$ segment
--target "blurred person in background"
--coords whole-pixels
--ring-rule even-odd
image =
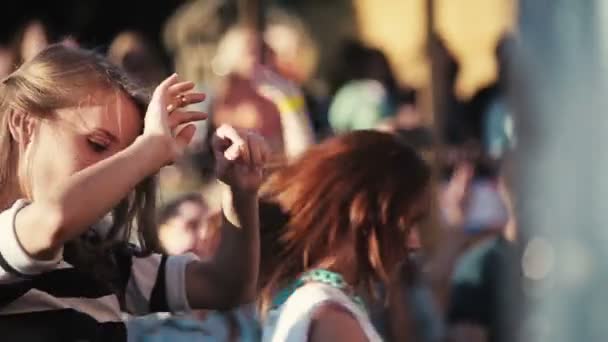
[[[296,16],[275,8],[268,10],[265,32],[260,34],[237,24],[235,2],[213,1],[191,1],[181,7],[168,22],[165,32],[165,44],[176,59],[176,69],[183,70],[197,78],[197,88],[202,89],[209,95],[204,107],[199,109],[210,113],[211,119],[201,125],[201,132],[206,132],[205,136],[198,136],[194,138],[202,148],[196,148],[191,164],[186,166],[200,181],[206,197],[217,190],[213,178],[213,158],[209,151],[210,143],[207,137],[212,135],[215,128],[225,122],[243,128],[255,128],[264,136],[271,146],[273,153],[273,165],[277,166],[298,155],[315,141],[315,128],[323,125],[311,122],[311,110],[316,108],[315,102],[298,87],[309,80],[316,67],[316,48],[304,25]],[[260,51],[260,44],[264,44],[264,53]],[[193,61],[192,56],[200,57]]]
[[[335,133],[342,133],[360,129],[374,129],[384,120],[396,113],[398,88],[388,61],[384,54],[379,50],[368,47],[358,42],[349,42],[345,44],[342,60],[346,66],[341,66],[339,84],[329,109],[329,121]]]
[[[276,73],[275,53],[267,47],[263,49],[254,31],[244,27],[235,27],[228,31],[220,43],[216,59],[217,63],[216,67],[226,74],[225,82],[219,87],[217,97],[213,105],[213,122],[215,126],[226,123],[239,127],[259,130],[268,141],[277,160],[294,158],[314,142],[314,134],[306,106],[305,98],[297,85]],[[265,54],[262,59],[260,53]],[[265,64],[260,64],[263,59]]]
[[[515,216],[512,215],[505,228],[493,237],[486,240],[471,248],[457,263],[451,281],[450,297],[447,309],[448,337],[449,342],[482,342],[515,341],[518,334],[517,325],[513,304],[521,299],[520,287],[519,283],[521,278],[517,265],[518,255]]]
[[[376,125],[377,130],[394,133],[398,135],[429,160],[434,159],[430,156],[436,153],[436,138],[433,128],[424,121],[423,116],[416,104],[416,92],[413,90],[400,89],[397,93],[396,98],[396,110],[393,116],[383,120]]]
[[[263,35],[263,40],[274,53],[275,72],[295,84],[302,90],[316,138],[322,138],[330,135],[330,128],[327,116],[328,101],[324,89],[317,84],[319,80],[315,80],[319,57],[318,47],[307,26],[297,15],[279,8],[270,8],[266,17],[266,29]]]
[[[166,205],[160,211],[158,222],[158,233],[159,249],[168,254],[173,255],[177,255],[192,252],[196,254],[202,259],[207,259],[211,257],[217,248],[216,244],[219,240],[207,236],[212,232],[209,228],[209,220],[212,215],[211,210],[201,194],[197,193],[191,193],[178,197]]]
[[[211,104],[212,112],[207,134],[211,136],[216,128],[223,123],[246,129],[254,129],[262,134],[269,143],[271,150],[271,159],[266,167],[269,172],[297,157],[315,142],[315,136],[309,117],[305,99],[299,87],[273,71],[270,62],[265,65],[260,65],[255,35],[246,28],[233,28],[222,40],[216,59],[226,64],[226,70],[233,70],[222,79],[216,93],[216,97]],[[197,170],[203,182],[205,196],[218,190],[213,179],[213,155],[210,151],[210,139],[205,139],[205,147],[194,156],[192,169]],[[268,55],[272,56],[271,50],[266,49]]]
[[[336,65],[334,65],[330,80],[331,93],[335,94],[342,87],[346,84],[354,80],[369,79],[375,80],[381,83],[388,93],[392,93],[397,90],[397,84],[393,74],[388,60],[382,51],[369,46],[358,40],[351,39],[343,42],[339,54],[339,58],[335,60]]]
[[[126,31],[117,35],[111,44],[108,51],[108,57],[111,62],[124,68],[127,73],[138,82],[146,87],[151,89],[157,84],[161,82],[167,75],[167,73],[160,57],[146,39],[139,33],[132,31]]]
[[[441,99],[442,106],[436,109],[436,115],[443,118],[443,125],[440,132],[445,143],[449,145],[463,145],[472,141],[479,145],[483,157],[499,161],[506,152],[512,148],[514,143],[512,116],[506,98],[506,90],[508,70],[507,53],[514,41],[512,36],[506,35],[497,42],[496,53],[496,58],[498,62],[498,80],[476,91],[471,98],[465,99],[457,97],[454,91],[457,77],[461,68],[456,59],[440,39],[433,39],[433,45],[441,65],[438,73],[445,75],[438,83],[438,95]]]
[[[486,229],[472,231],[470,235],[478,235],[484,231],[490,233],[490,237],[474,246],[461,257],[450,279],[449,300],[446,309],[449,341],[466,341],[481,342],[516,341],[519,335],[518,308],[515,303],[520,303],[522,298],[521,278],[521,268],[519,264],[519,247],[515,208],[509,184],[511,162],[509,153],[516,143],[511,120],[511,116],[504,92],[508,83],[508,70],[507,55],[512,39],[507,35],[498,43],[496,55],[499,63],[499,78],[496,84],[481,90],[471,102],[472,116],[478,116],[471,127],[476,131],[475,135],[480,141],[480,154],[495,171],[485,175],[471,175],[469,181],[473,190],[469,195],[472,202],[477,202],[478,218],[496,216],[496,207],[492,204],[497,193],[503,201],[507,217],[503,224],[492,232]],[[481,200],[475,200],[475,186]]]
[[[395,110],[392,116],[378,123],[377,128],[384,131],[398,132],[415,130],[422,127],[424,124],[422,113],[418,109],[416,103],[416,92],[413,90],[399,89],[395,96]]]
[[[318,49],[308,29],[302,20],[297,16],[291,13],[278,8],[270,8],[266,17],[266,28],[263,34],[263,40],[273,52],[274,56],[273,61],[277,73],[300,86],[311,80],[316,70],[318,61]]]
[[[311,148],[288,166],[272,175],[262,188],[262,199],[278,206],[289,217],[285,225],[262,226],[261,303],[264,341],[380,341],[381,337],[372,324],[366,302],[375,295],[374,284],[382,284],[392,290],[392,278],[408,254],[407,244],[411,227],[423,216],[426,210],[430,178],[430,169],[414,150],[392,134],[370,131],[357,131],[333,138]]]
[[[6,46],[0,46],[0,78],[3,78],[7,76],[15,69],[16,65],[15,59],[15,55],[13,51],[10,47]]]
[[[156,187],[153,177],[160,168],[178,159],[184,152],[194,133],[194,127],[188,123],[206,118],[204,113],[183,110],[184,106],[202,101],[205,94],[193,92],[194,83],[181,81],[175,73],[161,83],[150,98],[118,68],[101,56],[90,51],[53,44],[21,66],[0,83],[0,265],[0,330],[4,339],[19,341],[124,341],[128,337],[121,312],[140,315],[152,312],[178,312],[193,309],[227,309],[250,301],[255,294],[259,262],[259,229],[257,191],[262,181],[262,166],[269,155],[262,138],[252,132],[238,131],[228,125],[220,127],[213,138],[218,178],[226,184],[222,199],[222,240],[212,260],[200,260],[193,255],[170,256],[152,253],[149,247],[154,241]],[[109,226],[97,224],[109,214],[112,220]]]
[[[227,123],[239,127],[259,130],[269,143],[273,153],[283,153],[283,136],[281,126],[280,114],[274,104],[259,93],[252,81],[254,71],[260,60],[264,59],[268,64],[272,64],[272,55],[267,48],[263,51],[267,55],[261,58],[258,38],[254,30],[243,27],[233,27],[224,35],[219,44],[217,54],[213,60],[214,68],[221,75],[225,76],[216,90],[217,92],[213,107],[212,123],[217,127],[223,123]]]
[[[498,42],[496,50],[496,58],[499,65],[497,82],[491,86],[488,92],[489,98],[484,109],[482,125],[482,138],[485,148],[486,153],[492,158],[499,160],[504,159],[515,146],[517,142],[514,126],[513,112],[508,100],[507,91],[509,83],[509,66],[508,57],[513,48],[514,40],[514,36],[506,35]]]
[[[207,341],[259,341],[259,325],[255,317],[255,311],[253,305],[246,305],[236,309],[228,311],[196,310],[188,314],[178,314],[174,315],[160,314],[129,320],[127,327],[129,334],[129,341],[138,342]],[[221,242],[221,213],[213,214],[200,193],[189,193],[181,196],[166,205],[160,212],[158,223],[158,243],[161,250],[168,255],[178,255],[188,253],[194,253],[202,260],[212,260]]]
[[[299,87],[311,78],[316,68],[316,47],[306,27],[297,16],[274,7],[268,10],[266,17],[266,31],[259,34],[238,24],[236,2],[216,0],[189,1],[179,8],[168,22],[164,34],[165,45],[176,60],[176,70],[182,70],[196,79],[198,88],[203,89],[209,96],[203,111],[210,113],[211,119],[200,131],[211,137],[215,128],[222,123],[229,123],[239,127],[256,128],[268,141],[273,151],[273,164],[279,165],[299,154],[315,141],[315,133],[321,130],[327,131],[328,124],[323,124],[313,116],[326,111],[317,108],[316,102]],[[209,142],[206,136],[195,137],[203,148],[196,151],[190,168],[197,171],[207,194],[214,191],[212,172],[213,159],[209,149]],[[260,44],[264,44],[264,48],[260,50]],[[193,61],[192,56],[200,57]]]
[[[51,43],[53,39],[52,34],[47,26],[41,20],[32,20],[25,24],[17,35],[15,44],[18,54],[16,57],[17,64],[20,65],[25,62],[30,60]]]
[[[207,100],[199,105],[196,109],[213,115],[212,104],[216,96],[220,78],[224,76],[218,74],[213,62],[217,52],[218,45],[225,32],[237,22],[238,16],[238,6],[237,1],[216,0],[191,0],[182,3],[166,22],[163,31],[163,44],[173,62],[173,69],[195,82],[197,90],[207,94]],[[206,139],[212,135],[211,119],[197,124],[197,133],[193,139],[193,146],[195,157],[191,159],[196,165],[190,167],[194,173],[200,173],[199,178],[205,181],[213,176],[213,159],[208,150],[209,143]]]
[[[163,41],[165,48],[173,58],[175,70],[193,80],[198,86],[203,88],[210,98],[214,98],[219,76],[223,76],[214,71],[214,58],[217,53],[218,44],[229,28],[234,26],[238,20],[238,1],[214,0],[192,0],[183,3],[168,19],[163,30]]]
[[[61,36],[57,31],[54,26],[47,21],[39,19],[32,19],[23,24],[16,34],[12,43],[12,67],[11,72],[25,62],[30,60],[47,47],[52,44],[58,43],[70,47],[78,47],[79,44],[75,37],[69,35],[65,36]]]

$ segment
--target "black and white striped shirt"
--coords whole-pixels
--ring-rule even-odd
[[[174,256],[170,257],[155,254],[141,258],[124,251],[113,254],[120,271],[120,285],[124,306],[120,305],[116,290],[96,280],[92,273],[96,270],[83,270],[73,267],[61,252],[54,260],[43,261],[33,259],[21,247],[15,232],[14,220],[17,212],[28,203],[20,199],[10,209],[0,212],[0,341],[126,341],[126,329],[122,320],[123,312],[139,315],[155,312],[177,312],[189,310],[185,289],[185,269],[187,264],[197,258],[193,255]]]

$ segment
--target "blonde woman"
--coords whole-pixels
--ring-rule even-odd
[[[259,262],[259,240],[256,192],[262,179],[261,170],[268,153],[263,140],[255,134],[239,132],[228,126],[219,127],[213,139],[213,149],[217,162],[218,177],[227,185],[223,197],[222,242],[213,260],[202,262],[192,255],[168,256],[146,253],[146,232],[153,230],[154,206],[154,175],[161,167],[174,161],[183,151],[194,133],[192,122],[206,118],[203,113],[182,110],[184,106],[203,101],[204,94],[192,92],[194,83],[181,81],[174,73],[156,88],[149,102],[123,74],[103,58],[88,51],[60,46],[51,46],[23,65],[0,83],[0,249],[0,330],[4,341],[125,341],[126,332],[121,313],[142,314],[155,311],[186,311],[192,309],[224,309],[249,301],[254,294]],[[109,227],[95,224],[111,211],[113,220]],[[139,247],[133,247],[126,242],[135,236],[139,241]]]

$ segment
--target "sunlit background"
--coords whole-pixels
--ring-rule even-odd
[[[608,282],[607,230],[608,160],[604,153],[605,136],[608,131],[607,109],[608,1],[522,0],[276,0],[252,1],[190,0],[5,1],[0,5],[0,61],[16,57],[6,53],[20,44],[26,25],[37,19],[49,29],[46,37],[49,41],[69,41],[120,58],[127,49],[149,49],[157,54],[160,75],[152,75],[150,82],[162,77],[162,73],[174,69],[185,78],[193,80],[214,99],[228,71],[239,66],[243,51],[233,48],[232,42],[244,38],[234,35],[224,41],[225,34],[233,23],[256,19],[256,6],[282,5],[296,17],[300,25],[282,30],[280,21],[297,22],[288,18],[277,19],[280,22],[261,37],[276,54],[280,69],[315,97],[329,98],[335,94],[336,70],[346,62],[341,59],[342,42],[354,38],[381,50],[387,57],[400,87],[416,91],[416,104],[426,125],[464,121],[466,106],[482,90],[500,82],[501,61],[496,57],[505,38],[519,41],[508,56],[509,101],[515,115],[517,143],[509,175],[515,189],[519,222],[524,234],[519,265],[525,279],[526,298],[531,303],[525,322],[529,324],[523,339],[532,341],[608,341],[608,324],[604,323],[608,293],[603,289]],[[215,186],[206,183],[193,168],[167,168],[160,175],[166,201],[193,187],[202,187],[211,208],[219,205]],[[241,105],[242,116],[255,123],[253,109]],[[436,38],[446,50],[442,55],[432,48]],[[9,67],[18,65],[17,59],[10,59]]]

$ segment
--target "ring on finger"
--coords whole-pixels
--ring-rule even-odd
[[[179,95],[178,96],[178,100],[181,104],[182,106],[186,104],[187,100],[186,96],[185,94],[181,94]]]
[[[177,103],[170,103],[167,107],[167,112],[171,113],[172,112],[176,110],[176,109],[180,107],[184,107],[187,103],[187,100],[185,95],[183,94],[179,94],[181,95],[176,96]]]
[[[176,108],[177,110],[177,106],[174,104],[169,104],[166,108],[166,109],[168,113],[172,113]]]

